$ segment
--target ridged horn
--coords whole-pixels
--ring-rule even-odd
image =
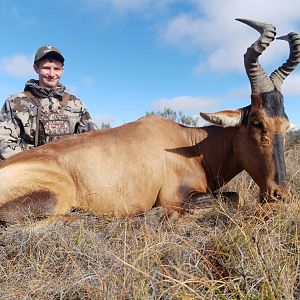
[[[288,41],[290,49],[290,52],[289,57],[285,63],[271,74],[270,78],[276,88],[280,91],[283,82],[286,78],[296,67],[300,61],[300,35],[294,32],[292,32],[287,35],[279,37],[276,39],[284,40]]]
[[[246,72],[250,81],[252,94],[267,92],[274,90],[274,85],[270,78],[263,69],[259,63],[258,58],[274,39],[276,34],[276,28],[272,24],[264,23],[252,20],[244,19],[237,18],[236,20],[246,24],[255,29],[262,35],[249,47],[244,55],[244,63]]]

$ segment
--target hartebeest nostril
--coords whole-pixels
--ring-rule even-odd
[[[290,194],[289,190],[283,187],[278,187],[276,190],[275,188],[271,195],[271,198],[274,200],[286,202],[290,198],[291,194]]]
[[[276,201],[284,202],[288,201],[291,195],[288,189],[284,187],[280,186],[276,187],[276,188],[274,187],[267,190],[269,191],[261,191],[260,196],[260,201],[261,203],[272,202],[278,202]]]

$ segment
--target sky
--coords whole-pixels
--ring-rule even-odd
[[[294,0],[109,0],[0,0],[0,24],[2,40],[0,50],[0,99],[2,103],[12,94],[22,91],[26,81],[32,78],[37,79],[32,67],[34,54],[39,47],[50,44],[60,49],[65,58],[65,70],[61,81],[71,92],[84,101],[94,121],[99,125],[103,122],[115,127],[137,119],[152,111],[163,111],[166,107],[194,117],[199,117],[199,112],[213,112],[226,109],[237,109],[250,104],[250,84],[244,69],[243,56],[246,50],[259,36],[258,32],[244,24],[237,22],[234,18],[244,18],[271,23],[277,27],[277,36],[285,35],[292,31],[300,32],[300,0]],[[285,98],[285,108],[291,122],[298,130],[300,126],[300,65],[284,82],[282,90]],[[261,64],[268,74],[283,64],[289,56],[288,42],[275,39],[260,58]],[[199,125],[203,125],[205,121],[199,121]]]

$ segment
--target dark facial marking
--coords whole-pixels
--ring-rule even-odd
[[[273,138],[273,149],[272,153],[273,159],[275,166],[275,177],[274,179],[276,183],[280,185],[285,186],[287,185],[286,178],[286,168],[284,156],[284,139],[283,135],[279,134],[275,134]]]
[[[281,134],[275,134],[273,138],[273,142],[272,143],[273,147],[272,154],[275,167],[275,176],[274,180],[278,185],[287,186],[286,177],[286,169],[284,157],[284,136]],[[284,102],[283,95],[279,91],[275,90],[271,92],[262,93],[262,97],[263,101],[262,101],[264,109],[266,113],[270,117],[279,117],[284,118],[288,121],[288,118],[284,110]]]
[[[0,207],[0,221],[11,224],[16,223],[25,219],[26,218],[39,218],[51,215],[53,214],[56,201],[55,195],[51,192],[47,190],[38,190],[18,197],[6,203]]]
[[[285,115],[284,106],[284,101],[283,96],[279,91],[275,90],[274,91],[263,93],[261,94],[262,98],[262,104],[264,109],[266,113],[269,117],[282,117],[286,119],[288,119],[286,113]]]

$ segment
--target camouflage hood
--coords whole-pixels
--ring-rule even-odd
[[[32,79],[28,81],[27,81],[25,85],[24,91],[29,91],[34,95],[40,98],[44,98],[53,97],[57,98],[58,97],[62,97],[65,91],[66,87],[58,83],[58,86],[53,89],[48,88],[39,86],[39,81],[37,80]]]

